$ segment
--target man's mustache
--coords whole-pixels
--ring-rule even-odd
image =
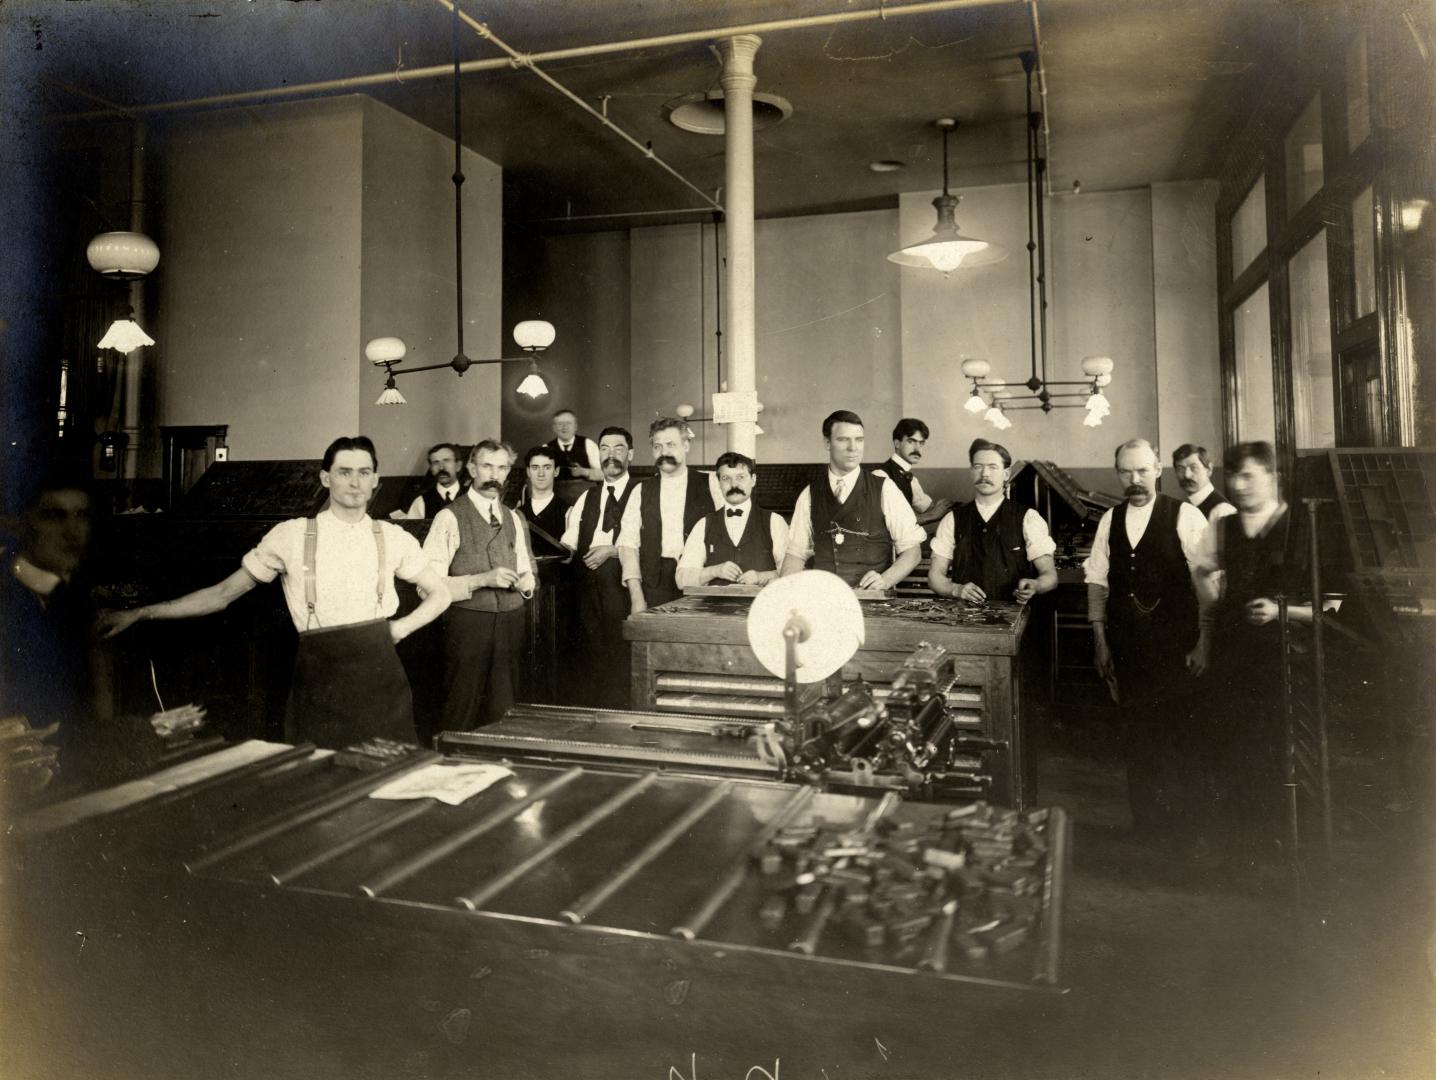
[[[619,459],[615,457],[605,457],[601,459],[601,466],[616,465],[622,467],[624,463]]]
[[[1129,496],[1148,493],[1149,489],[1141,485],[1133,484],[1126,487],[1124,491],[1124,495]]]
[[[480,483],[478,487],[480,491],[492,490],[497,491],[502,490],[503,485],[495,480],[488,480]]]
[[[741,488],[742,487],[736,487],[729,488],[725,494],[725,496],[729,497],[733,496],[746,497],[748,492]]]
[[[922,456],[922,452],[913,450],[908,454],[909,460],[920,460]]]
[[[680,463],[677,458],[671,455],[662,455],[655,458],[655,465],[660,466],[666,463],[676,466]]]

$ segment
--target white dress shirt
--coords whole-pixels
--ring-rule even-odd
[[[705,517],[698,522],[688,536],[676,568],[675,581],[680,589],[700,585],[700,572],[707,564],[706,532],[708,521]],[[750,498],[737,506],[723,505],[724,525],[730,539],[735,546],[740,542],[754,508]],[[769,535],[775,569],[780,567],[785,554],[789,530],[781,516],[775,513],[769,516]],[[729,510],[740,510],[739,516],[730,516]]]
[[[423,545],[423,553],[441,577],[450,578],[449,568],[460,545],[460,534],[458,521],[454,511],[446,506],[436,514]],[[515,532],[516,570],[520,576],[534,574],[535,570],[528,544],[526,524],[516,512],[506,507],[496,498],[486,498],[471,487],[465,495],[485,519],[493,521],[495,514],[512,516]],[[532,588],[532,581],[523,586],[524,592]]]
[[[1050,535],[1046,522],[1033,510],[1028,508],[1022,518],[1022,528],[1026,557],[1029,562],[1034,562],[1038,557],[1054,555],[1056,547],[1055,542]],[[956,544],[955,511],[945,514],[932,541],[931,554],[951,560],[955,554]],[[984,522],[990,521],[1005,500],[1000,498],[988,507],[980,501],[976,502],[977,512]]]
[[[932,499],[923,490],[919,481],[913,473],[910,464],[894,451],[889,460],[903,472],[910,476],[912,487],[912,507],[916,513],[924,513],[932,506]]]
[[[687,496],[687,469],[671,475],[660,472],[659,492],[661,523],[660,557],[677,560],[682,555],[685,541],[683,522]],[[641,485],[629,499],[622,520],[619,547],[632,549],[636,554],[642,543],[642,501],[644,489]],[[725,505],[716,475],[712,473],[700,474],[706,476],[714,510]],[[640,576],[635,572],[625,576],[625,581]]]
[[[1224,501],[1217,504],[1207,516],[1208,523],[1212,524],[1224,517],[1236,512],[1236,507],[1228,501]],[[1214,492],[1214,486],[1208,482],[1204,487],[1189,497],[1187,501],[1193,506],[1199,508],[1201,503]]]
[[[457,481],[450,485],[436,485],[435,489],[446,502],[450,502],[460,494],[462,490],[461,484]],[[410,505],[405,517],[412,519],[422,519],[426,517],[424,503],[424,498],[421,494]]]
[[[587,461],[587,467],[596,471],[601,469],[600,459],[596,443],[590,439],[586,439],[584,444]],[[576,440],[569,441],[566,445],[560,440],[555,440],[562,451],[567,454],[571,454]]]
[[[1201,547],[1207,523],[1195,506],[1187,502],[1179,502],[1177,530],[1182,549],[1190,570],[1196,572],[1201,564]],[[1110,566],[1110,530],[1114,509],[1108,509],[1101,518],[1095,533],[1091,553],[1084,563],[1084,575],[1086,583],[1107,586]],[[1156,500],[1152,498],[1145,506],[1138,507],[1127,503],[1126,518],[1126,533],[1130,545],[1135,549],[1141,540],[1151,519]]]
[[[605,477],[602,486],[585,490],[574,505],[566,512],[565,527],[561,542],[566,547],[576,551],[578,546],[579,530],[586,501],[592,494],[600,500],[594,534],[591,543],[591,547],[611,546],[615,543],[613,533],[602,528],[609,498],[608,489],[613,488],[613,498],[620,500],[632,480],[626,471],[620,478],[610,481]]]
[[[923,544],[927,534],[917,522],[914,511],[890,478],[881,473],[875,473],[881,480],[881,509],[888,530],[893,539],[895,555],[899,555],[911,548]],[[786,555],[808,560],[813,554],[810,488],[805,487],[797,499],[789,530]],[[830,489],[837,493],[839,482],[842,486],[842,501],[846,503],[861,476],[861,467],[839,477],[829,468],[827,475]]]
[[[386,567],[382,604],[376,603],[378,562],[372,520],[366,515],[357,523],[345,523],[327,509],[317,515],[316,566],[316,627],[331,627],[390,617],[398,611],[399,599],[392,580],[396,577],[413,583],[429,565],[417,541],[403,529],[387,522],[380,523],[384,538]],[[305,594],[304,553],[307,518],[296,518],[275,525],[242,560],[242,567],[259,582],[268,583],[280,575],[286,603],[297,630],[305,630],[308,616]]]
[[[531,490],[528,491],[528,496],[530,508],[535,515],[542,513],[555,497],[552,488],[548,491],[540,494],[536,494]]]
[[[12,574],[20,584],[40,598],[43,604],[64,579],[61,575],[36,566],[22,554],[16,556],[11,566]]]

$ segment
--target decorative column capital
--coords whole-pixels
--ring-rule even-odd
[[[752,63],[763,40],[757,35],[738,35],[724,40],[720,43],[720,52],[723,62],[723,73],[720,81],[725,91],[751,89],[757,83]]]

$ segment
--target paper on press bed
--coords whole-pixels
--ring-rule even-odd
[[[493,764],[457,764],[433,763],[406,774],[382,786],[370,794],[371,799],[402,800],[430,798],[455,806],[513,774],[509,769]]]

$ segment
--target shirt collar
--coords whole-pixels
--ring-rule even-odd
[[[482,513],[487,514],[488,510],[491,505],[496,507],[502,505],[499,498],[489,499],[480,494],[476,486],[471,486],[466,493],[467,496],[475,507]]]
[[[342,520],[333,512],[332,507],[327,507],[316,516],[316,521],[327,518],[333,526],[346,529],[372,529],[372,520],[366,512],[360,520],[352,523]]]
[[[894,452],[889,460],[896,465],[905,473],[911,472],[912,466],[898,454]]]
[[[1261,535],[1267,532],[1274,520],[1285,507],[1285,503],[1278,499],[1269,506],[1250,514],[1238,511],[1244,534],[1249,537]]]
[[[625,471],[618,479],[609,479],[606,475],[602,482],[604,487],[614,487],[616,497],[621,497],[630,481],[630,476],[626,469]]]
[[[834,471],[833,466],[829,463],[827,471],[830,487],[840,480],[846,481],[849,478],[854,476],[862,470],[860,465],[846,473],[840,474]]]
[[[551,490],[540,495],[536,494],[530,490],[529,495],[529,504],[537,510],[541,510],[549,504],[553,499],[556,494]]]
[[[728,503],[725,497],[723,509],[726,517],[726,511],[731,510],[740,510],[745,516],[751,512],[752,504],[751,496],[739,504],[735,505]]]
[[[1213,493],[1214,489],[1212,483],[1208,483],[1195,493],[1188,497],[1188,502],[1195,506],[1199,506],[1203,501]]]
[[[436,484],[436,490],[440,493],[452,493],[457,494],[461,486],[457,480],[450,485]]]
[[[59,574],[37,567],[22,554],[16,556],[12,567],[15,578],[27,589],[42,597],[48,597],[64,580]]]

